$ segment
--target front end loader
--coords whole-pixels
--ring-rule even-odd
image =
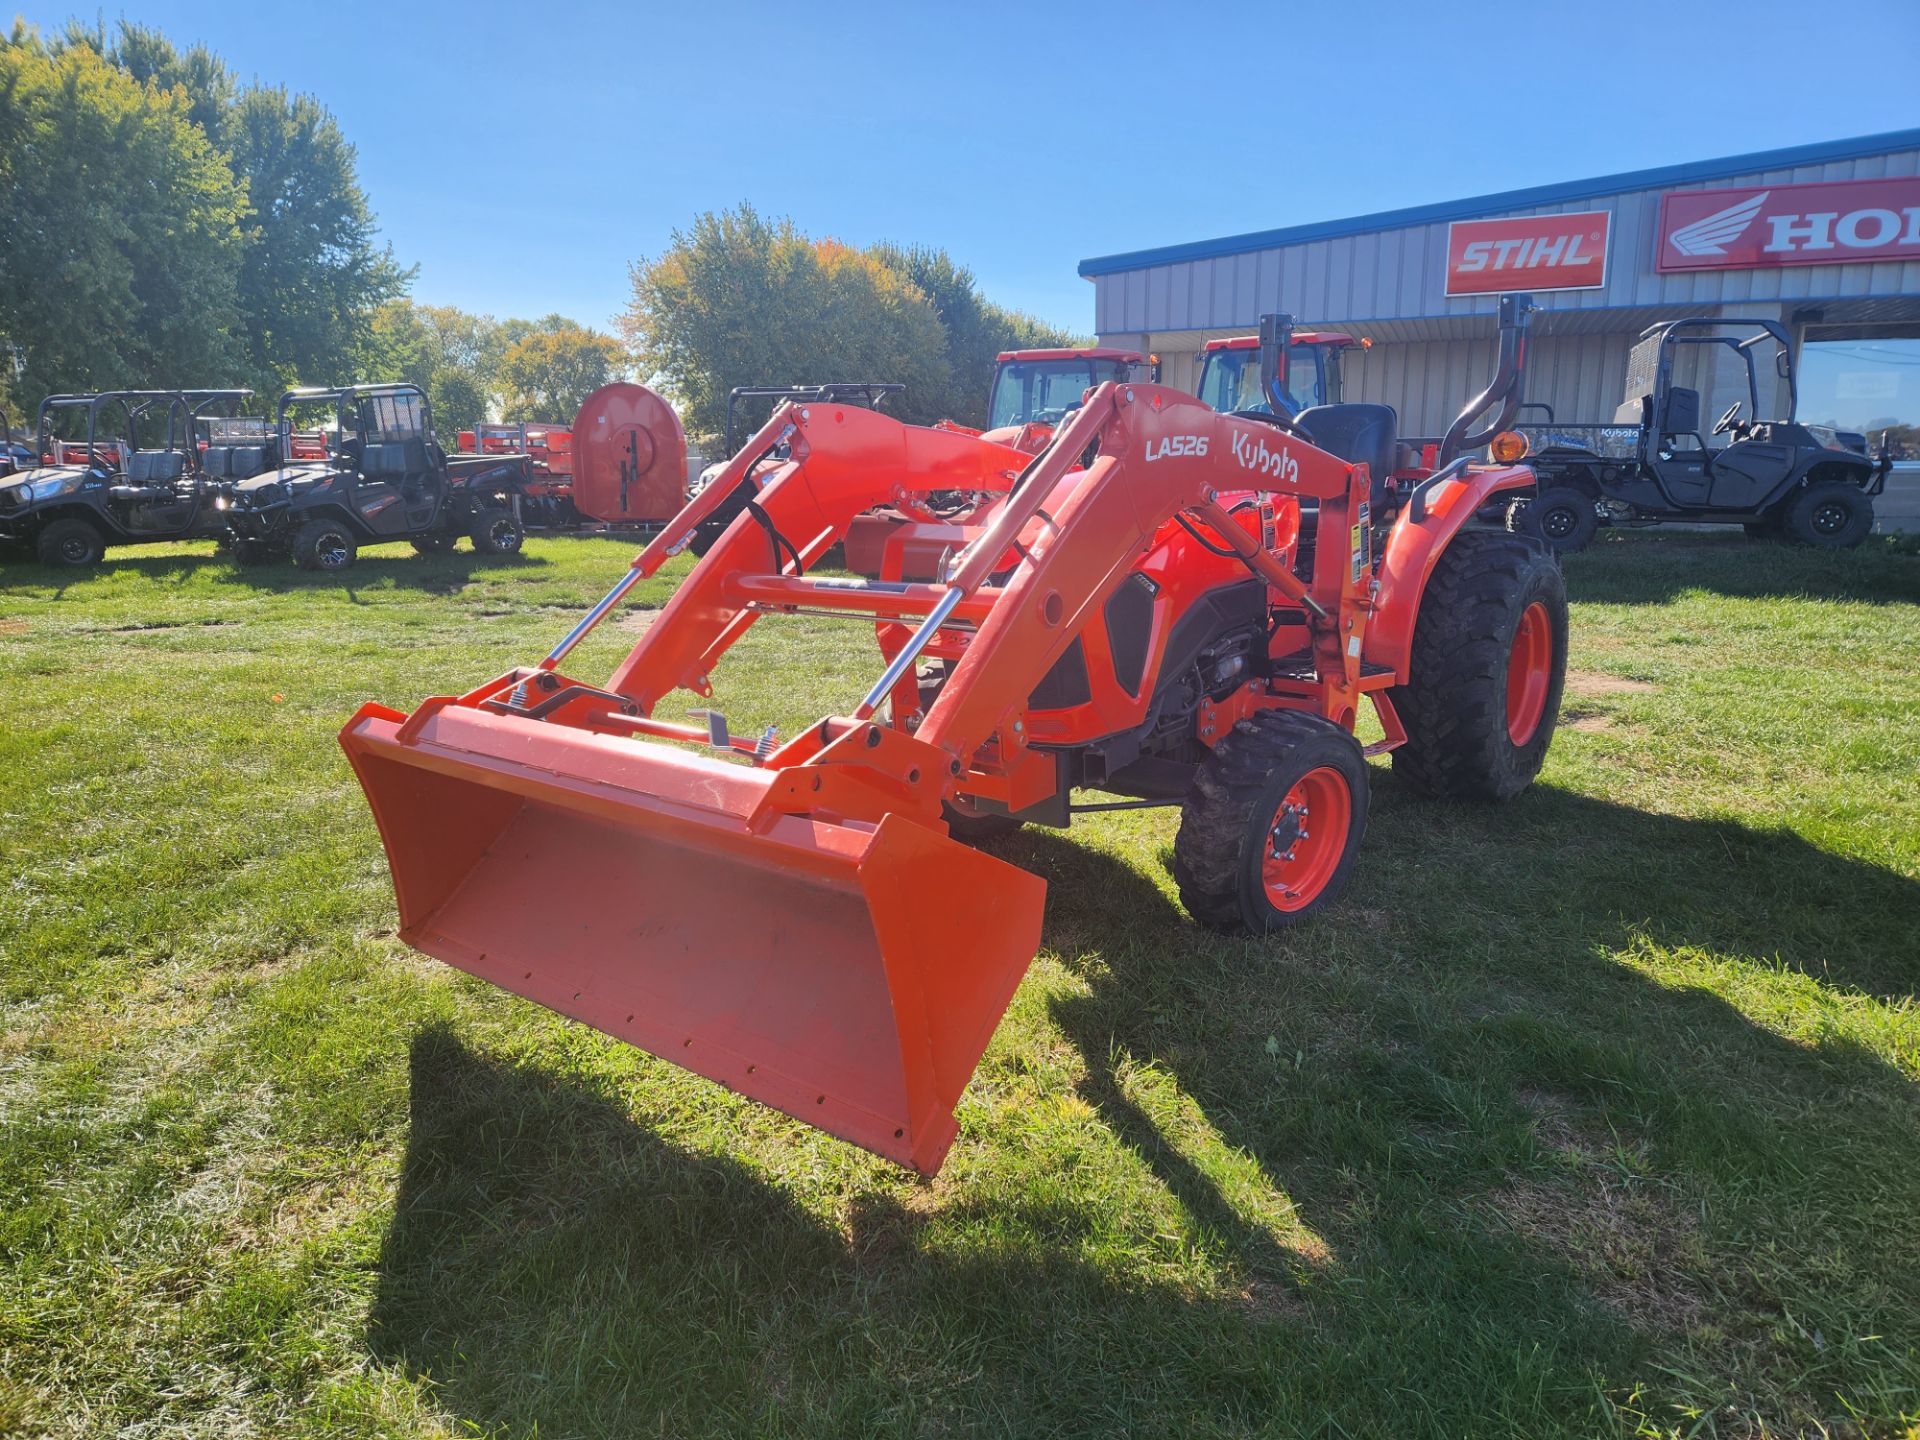
[[[1084,810],[1179,805],[1173,867],[1188,911],[1212,928],[1263,934],[1327,907],[1346,885],[1367,821],[1369,753],[1390,753],[1414,784],[1435,794],[1505,799],[1533,779],[1551,736],[1565,661],[1566,611],[1558,570],[1540,546],[1485,523],[1533,480],[1523,467],[1452,460],[1380,515],[1372,476],[1393,438],[1322,412],[1313,444],[1284,418],[1222,415],[1169,387],[1111,382],[1094,388],[1038,454],[836,403],[784,403],[547,657],[409,713],[367,704],[340,737],[375,814],[391,866],[408,944],[902,1164],[933,1174],[954,1140],[956,1103],[1041,940],[1043,880],[969,843],[1023,822],[1062,825]],[[709,698],[716,665],[751,626],[796,613],[863,620],[878,641],[871,687],[790,738],[733,734],[717,712],[692,725],[664,717],[676,691]],[[595,684],[562,668],[578,641],[684,547],[717,505],[751,475],[755,493],[607,680]],[[855,518],[876,505],[959,490],[983,497],[970,524],[912,521],[891,535],[878,580],[815,571]],[[1376,709],[1384,736],[1364,748],[1353,732],[1363,704]]]

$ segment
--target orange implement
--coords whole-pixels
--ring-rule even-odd
[[[1015,812],[1064,824],[1076,785],[1164,799],[1169,774],[1192,773],[1220,730],[1262,709],[1298,710],[1346,742],[1356,704],[1405,673],[1370,660],[1374,552],[1340,543],[1367,533],[1368,470],[1271,426],[1217,414],[1175,390],[1101,385],[1036,454],[967,433],[913,427],[853,405],[787,403],[666,526],[615,585],[537,666],[515,668],[462,696],[427,699],[412,715],[365,705],[340,736],[374,813],[391,864],[404,940],[419,949],[922,1173],[936,1172],[956,1135],[955,1106],[1040,941],[1045,882],[953,838],[950,828]],[[715,711],[698,727],[655,714],[678,691],[711,697],[713,670],[751,625],[791,613],[851,618],[876,639],[881,669],[866,694],[788,738],[735,736]],[[742,492],[750,497],[603,686],[559,669],[578,641]],[[965,522],[910,521],[886,540],[885,574],[915,555],[914,580],[810,573],[864,513],[884,504],[917,515],[933,495],[965,497]],[[1320,857],[1290,819],[1256,829],[1301,912],[1345,875],[1345,852]],[[1458,497],[1425,522],[1437,542],[1494,491],[1527,480],[1505,469],[1452,478]],[[639,412],[609,411],[607,451],[635,477]],[[1293,553],[1301,500],[1314,501],[1321,542],[1312,559]],[[584,484],[597,440],[579,435]]]

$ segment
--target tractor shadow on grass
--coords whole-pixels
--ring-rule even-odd
[[[424,1030],[411,1051],[411,1130],[392,1222],[382,1248],[367,1340],[375,1360],[430,1384],[431,1404],[481,1434],[600,1435],[992,1433],[1065,1435],[1306,1433],[1334,1418],[1347,1434],[1458,1434],[1494,1408],[1521,1413],[1525,1433],[1547,1434],[1560,1412],[1590,1413],[1590,1363],[1624,1363],[1623,1332],[1563,1287],[1465,1327],[1440,1346],[1407,1344],[1424,1319],[1355,1305],[1332,1280],[1304,1299],[1298,1265],[1279,1283],[1251,1273],[1242,1293],[1205,1294],[1094,1262],[1112,1200],[1072,1182],[950,1195],[853,1156],[831,1214],[810,1212],[787,1190],[737,1160],[683,1149],[632,1118],[615,1096],[474,1052],[447,1029]],[[1387,1370],[1410,1392],[1376,1393]],[[1523,1395],[1503,1393],[1517,1372]],[[1462,1301],[1456,1280],[1438,1285]]]
[[[1733,527],[1726,533],[1668,532],[1605,537],[1588,550],[1565,558],[1569,596],[1575,604],[1661,605],[1691,590],[1740,599],[1817,598],[1876,604],[1920,604],[1920,557],[1901,553],[1877,536],[1855,551],[1816,551],[1777,542],[1750,540]]]
[[[448,1029],[423,1030],[412,1047],[411,1130],[371,1314],[369,1344],[380,1362],[431,1381],[433,1402],[483,1433],[906,1433],[993,1428],[1010,1433],[1590,1434],[1615,1428],[1604,1402],[1646,1382],[1710,1409],[1789,1367],[1810,1393],[1862,1395],[1878,1372],[1841,1346],[1775,1355],[1788,1323],[1912,1340],[1902,1298],[1920,1284],[1909,1253],[1863,1254],[1850,1272],[1831,1246],[1876,1241],[1920,1147],[1917,1089],[1871,1051],[1833,1037],[1790,1043],[1707,991],[1665,988],[1619,957],[1645,944],[1766,955],[1823,983],[1893,996],[1912,990],[1920,886],[1783,836],[1644,814],[1547,788],[1499,810],[1423,803],[1376,768],[1375,828],[1348,901],[1328,918],[1281,941],[1221,940],[1193,929],[1156,876],[1090,843],[1027,831],[996,849],[1053,884],[1045,943],[1076,980],[1050,996],[1046,1013],[1079,1055],[1079,1097],[1178,1210],[1217,1283],[1205,1289],[1157,1276],[1150,1255],[1113,1253],[1114,1234],[1161,1223],[1144,1214],[1114,1218],[1110,1171],[1046,1154],[979,1156],[962,1184],[921,1185],[843,1152],[837,1178],[808,1182],[814,1206],[740,1161],[683,1148],[631,1116],[612,1081],[579,1085],[475,1052]],[[1696,1215],[1741,1203],[1790,1255],[1759,1279],[1709,1249]],[[1246,1168],[1325,1245],[1317,1256],[1287,1243],[1247,1205]],[[1218,1139],[1210,1153],[1159,1117],[1145,1073],[1176,1088]],[[1719,1370],[1683,1337],[1735,1323],[1742,1358]],[[1238,1194],[1221,1177],[1221,1151],[1242,1157]],[[1660,1368],[1685,1359],[1704,1382],[1666,1381]]]

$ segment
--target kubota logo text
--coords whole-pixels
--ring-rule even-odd
[[[1277,479],[1280,483],[1289,485],[1297,482],[1299,465],[1283,446],[1276,449],[1269,449],[1264,439],[1250,439],[1246,432],[1237,429],[1233,432],[1231,446],[1234,459],[1243,467],[1264,478]]]
[[[1149,440],[1145,450],[1145,460],[1150,462],[1169,457],[1204,457],[1208,451],[1208,437],[1203,435],[1185,434],[1161,437],[1157,440]]]

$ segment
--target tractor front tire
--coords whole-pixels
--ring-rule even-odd
[[[357,557],[357,543],[344,522],[328,519],[320,519],[303,523],[295,533],[292,542],[292,555],[299,568],[320,571],[339,571],[350,567]]]
[[[1783,517],[1785,534],[1797,543],[1820,549],[1850,548],[1860,545],[1871,532],[1874,521],[1871,497],[1853,483],[1830,481],[1809,486],[1788,505]]]
[[[1542,487],[1537,495],[1514,503],[1507,512],[1507,527],[1510,531],[1537,539],[1555,553],[1571,553],[1584,549],[1595,538],[1599,522],[1593,498],[1576,486],[1548,484]]]
[[[502,507],[489,507],[480,511],[475,517],[469,533],[476,553],[499,556],[517,554],[524,544],[524,528],[510,510]]]
[[[36,552],[41,564],[53,568],[86,568],[98,563],[105,555],[105,541],[97,528],[86,520],[70,518],[53,521],[41,530],[36,540]]]
[[[1183,804],[1173,852],[1173,871],[1184,906],[1195,921],[1215,931],[1261,935],[1283,928],[1333,905],[1346,887],[1366,827],[1369,801],[1368,771],[1358,740],[1329,720],[1303,711],[1263,710],[1238,723],[1201,764]]]
[[[1541,769],[1555,727],[1565,678],[1568,623],[1565,581],[1552,555],[1538,541],[1486,531],[1462,531],[1447,546],[1428,579],[1415,623],[1408,684],[1393,688],[1388,696],[1407,732],[1407,741],[1392,752],[1393,771],[1417,790],[1433,798],[1507,800],[1528,786]]]

